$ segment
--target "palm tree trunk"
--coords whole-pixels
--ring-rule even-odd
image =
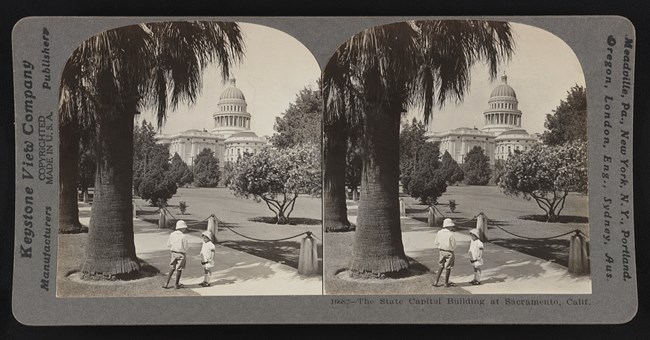
[[[345,122],[339,118],[334,123],[325,125],[325,139],[324,156],[324,180],[325,184],[324,197],[324,227],[326,232],[346,231],[350,230],[351,225],[347,217],[346,197],[345,186],[346,152],[347,143],[345,129]]]
[[[77,188],[79,165],[79,142],[80,136],[78,126],[75,121],[68,121],[60,124],[59,156],[60,156],[59,167],[59,233],[74,233],[79,232],[83,229],[79,219]]]
[[[366,116],[373,117],[364,123],[365,151],[361,181],[361,190],[359,204],[359,212],[355,234],[353,255],[350,265],[352,271],[378,274],[393,273],[408,268],[408,262],[404,252],[401,234],[399,206],[399,126],[401,109],[384,109],[380,107],[374,109],[379,111]]]
[[[121,112],[108,115],[98,115],[96,149],[97,165],[93,206],[86,250],[86,257],[81,270],[86,273],[100,273],[104,275],[113,275],[126,274],[139,270],[139,265],[135,251],[133,228],[132,203],[132,193],[131,189],[133,177],[132,163],[133,155],[133,116],[131,112]]]

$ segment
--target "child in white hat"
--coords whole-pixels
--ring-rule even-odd
[[[204,280],[200,284],[200,286],[205,287],[210,287],[210,278],[212,269],[214,265],[214,260],[213,262],[215,251],[215,246],[212,242],[212,233],[206,230],[202,234],[203,244],[200,253],[201,259],[201,263],[203,267],[204,271]]]
[[[483,252],[484,246],[482,242],[479,238],[478,229],[473,229],[469,231],[471,239],[469,250],[470,262],[474,269],[474,279],[469,282],[473,285],[481,285],[481,267],[483,264]]]
[[[186,253],[188,249],[188,244],[185,233],[187,230],[187,226],[184,220],[178,220],[176,224],[175,231],[170,234],[166,245],[170,248],[171,252],[170,270],[165,284],[163,288],[170,288],[169,283],[175,270],[176,272],[175,289],[184,288],[184,286],[180,282],[181,275],[186,263]]]

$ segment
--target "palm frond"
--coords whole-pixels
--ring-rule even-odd
[[[471,68],[478,62],[487,62],[491,79],[495,78],[499,64],[510,58],[514,47],[513,37],[508,23],[476,20],[409,21],[374,27],[356,34],[339,47],[326,66],[323,77],[323,89],[325,105],[325,122],[343,114],[351,125],[371,119],[363,106],[369,104],[390,107],[392,112],[403,112],[409,107],[421,107],[424,119],[427,123],[435,107],[442,108],[448,101],[459,102],[464,98],[471,82]]]

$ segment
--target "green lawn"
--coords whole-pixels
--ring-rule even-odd
[[[217,237],[220,245],[242,251],[263,258],[297,268],[302,236],[282,241],[259,241],[247,239],[228,230],[225,225],[243,235],[264,240],[279,239],[309,231],[321,240],[321,199],[303,195],[298,199],[292,217],[295,223],[288,225],[278,225],[267,223],[268,218],[274,215],[263,203],[257,203],[252,200],[236,198],[225,188],[180,188],[177,193],[169,202],[169,210],[177,219],[183,219],[198,233],[207,227],[206,217],[214,213],[224,224],[219,230]],[[125,281],[80,281],[78,271],[82,263],[85,250],[87,234],[81,234],[59,235],[57,279],[57,295],[67,297],[100,296],[158,296],[197,295],[190,290],[161,289],[167,268],[158,269],[145,265],[141,278]],[[134,198],[138,208],[138,218],[155,225],[158,225],[158,208],[140,199]],[[181,214],[177,204],[184,200],[188,206],[186,214]],[[174,219],[168,217],[167,226],[172,229],[175,223]],[[318,241],[318,254],[322,259],[322,244]],[[79,217],[90,217],[90,212],[82,211]]]
[[[297,269],[300,250],[300,241],[304,236],[281,241],[256,241],[236,234],[224,226],[226,226],[245,236],[260,240],[274,240],[288,237],[309,231],[322,240],[321,205],[321,199],[302,194],[297,200],[291,218],[290,225],[279,225],[268,222],[274,216],[263,201],[258,203],[250,199],[243,199],[235,197],[227,188],[179,188],[176,195],[170,200],[168,210],[178,219],[183,219],[189,224],[204,221],[192,227],[198,229],[205,230],[207,226],[205,219],[212,213],[225,224],[219,228],[217,237],[220,244],[230,248],[242,251],[270,260],[288,265]],[[150,222],[157,223],[158,219],[157,207],[153,207],[141,200],[135,201],[143,211],[141,217]],[[181,214],[177,204],[181,201],[185,201],[188,207],[185,215]],[[168,219],[168,225],[171,229],[176,220]],[[322,245],[319,240],[318,252],[322,258]]]
[[[505,196],[496,186],[450,186],[438,200],[438,208],[443,215],[440,220],[447,217],[454,219],[458,227],[458,231],[464,233],[476,227],[476,222],[473,218],[480,212],[485,213],[489,220],[488,237],[491,243],[546,260],[553,261],[566,266],[568,260],[569,242],[570,235],[551,240],[528,240],[513,236],[497,228],[497,225],[512,233],[528,237],[548,237],[579,229],[588,235],[588,197],[584,195],[572,194],[568,197],[562,214],[571,222],[563,223],[548,223],[532,220],[530,216],[544,214],[534,201],[527,201],[522,198]],[[325,291],[329,294],[418,294],[430,292],[436,294],[459,293],[456,288],[449,289],[430,287],[434,273],[429,272],[401,279],[367,280],[349,280],[339,274],[346,268],[351,257],[354,232],[346,233],[325,233]],[[407,215],[425,224],[427,220],[427,207],[419,203],[415,200],[403,194]],[[450,199],[456,200],[457,206],[455,212],[451,212],[447,204]],[[352,210],[348,215],[356,215],[356,211]],[[403,230],[411,228],[403,225]],[[438,268],[429,268],[432,272]]]
[[[498,228],[499,227],[513,234],[531,238],[541,238],[550,237],[578,229],[588,235],[588,196],[572,193],[567,197],[560,223],[552,223],[540,222],[538,218],[531,218],[537,215],[543,215],[544,211],[538,207],[534,200],[528,201],[520,197],[512,197],[504,195],[497,186],[449,186],[446,193],[437,200],[441,205],[437,206],[444,216],[454,219],[460,230],[467,230],[476,228],[476,220],[472,220],[479,212],[483,212],[488,218],[488,238],[491,243],[566,266],[568,262],[569,240],[571,235],[549,240],[529,240],[511,235]],[[407,215],[424,222],[427,220],[427,206],[419,205],[416,200],[409,197],[403,197],[406,203]],[[455,200],[458,206],[453,214],[445,204],[451,199]]]

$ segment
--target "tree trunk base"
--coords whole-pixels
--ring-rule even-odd
[[[338,222],[332,221],[328,223],[327,222],[324,224],[325,230],[325,232],[346,232],[353,231],[356,229],[356,225],[352,223],[348,222]]]
[[[349,268],[353,275],[362,276],[374,276],[378,277],[395,275],[400,272],[409,268],[409,263],[405,256],[394,255],[394,256],[379,258],[361,258],[354,255],[349,267]]]
[[[86,259],[81,267],[81,271],[85,274],[97,275],[98,274],[105,276],[114,276],[119,279],[121,275],[127,275],[136,272],[141,268],[138,260],[126,257],[127,258],[99,259],[93,259],[95,260]]]
[[[77,221],[76,223],[72,222],[68,223],[62,222],[59,223],[59,234],[71,234],[84,233],[88,232],[88,228]]]

